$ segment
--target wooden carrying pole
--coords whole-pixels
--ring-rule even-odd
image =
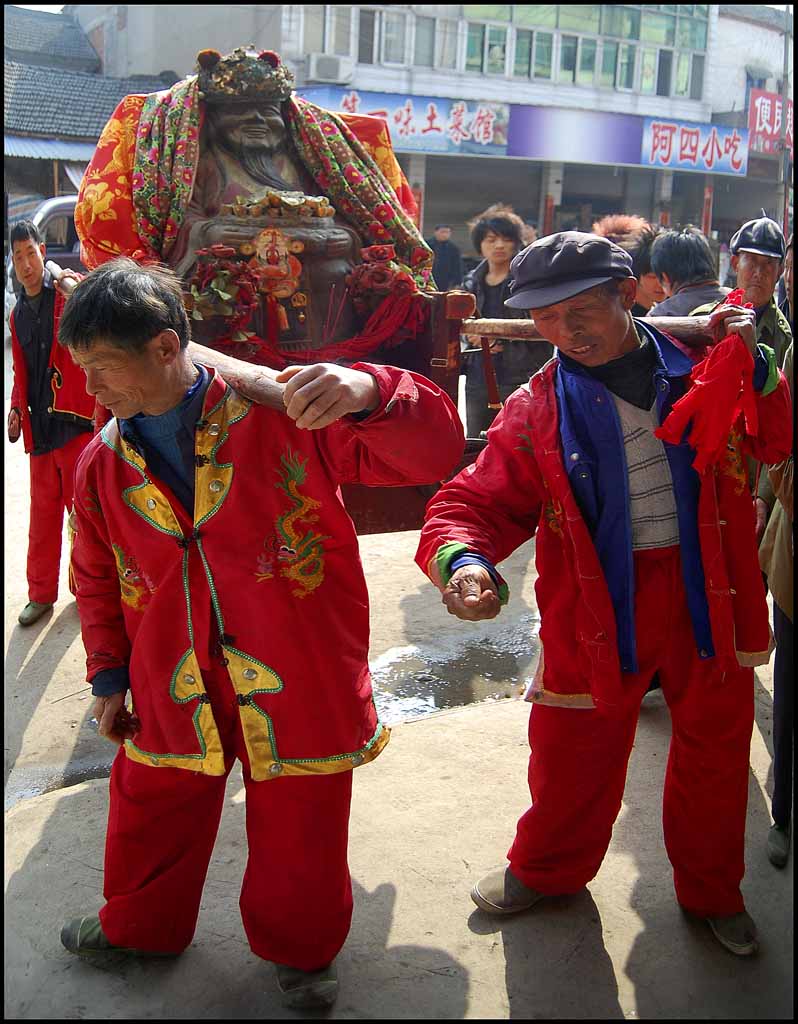
[[[473,319],[462,322],[461,333],[464,337],[475,341],[500,337],[504,341],[544,341],[532,320],[510,319]],[[642,317],[642,322],[675,338],[682,343],[691,347],[700,347],[717,339],[708,328],[709,316],[690,317]]]

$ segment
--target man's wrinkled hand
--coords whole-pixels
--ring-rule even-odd
[[[125,740],[132,737],[140,728],[140,722],[129,710],[125,705],[126,692],[105,696],[97,697],[93,707],[93,716],[97,721],[99,734],[117,745],[121,745]]]
[[[348,414],[375,410],[380,402],[379,388],[375,378],[369,373],[328,363],[320,363],[307,366],[289,366],[276,377],[277,382],[286,384],[283,398],[287,413],[301,429],[322,429]]]
[[[21,421],[19,411],[15,409],[12,409],[9,414],[7,425],[8,435],[9,441],[13,443],[19,440],[21,429]]]
[[[708,326],[719,342],[726,336],[733,333],[739,333],[752,355],[756,355],[756,315],[754,310],[728,304],[724,304],[712,312]]]
[[[501,606],[497,587],[487,569],[481,565],[475,564],[460,567],[452,576],[442,594],[442,600],[449,613],[467,621],[476,621],[495,618],[501,610]]]

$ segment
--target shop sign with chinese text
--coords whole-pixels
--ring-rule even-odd
[[[506,156],[510,105],[499,103],[380,93],[335,87],[308,87],[299,90],[302,97],[328,109],[382,117],[389,126],[392,144],[396,152],[465,153],[492,156]]]
[[[783,97],[777,94],[758,89],[751,89],[749,101],[749,148],[754,152],[769,154],[780,154],[783,113]],[[793,103],[788,99],[787,108],[786,135],[786,146],[791,155],[793,147]]]
[[[683,122],[666,119],[644,118],[640,163],[645,166],[668,168],[673,170],[744,176],[747,172],[748,150],[748,131],[743,128]]]

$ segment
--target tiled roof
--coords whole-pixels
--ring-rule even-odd
[[[4,131],[11,134],[66,137],[96,140],[119,101],[128,94],[156,92],[167,88],[172,81],[150,76],[117,79],[59,68],[35,67],[4,61]]]
[[[6,58],[27,64],[68,67],[78,70],[95,71],[100,70],[100,60],[80,26],[69,15],[27,10],[11,5],[4,5],[4,53]]]
[[[783,32],[787,18],[786,12],[766,5],[747,4],[745,5],[719,5],[719,16],[732,18],[750,22],[771,28],[776,31]]]

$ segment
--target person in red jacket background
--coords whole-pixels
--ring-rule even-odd
[[[440,489],[429,504],[416,561],[440,589],[449,613],[467,620],[494,618],[509,595],[495,565],[535,534],[541,658],[530,692],[530,809],[520,818],[508,862],[478,881],[471,894],[476,905],[490,914],[511,914],[529,909],[546,896],[578,892],[599,872],[621,804],[640,703],[656,671],[671,712],[673,732],[663,799],[664,836],[679,904],[707,921],[718,941],[735,956],[757,951],[756,929],[742,898],[749,751],[754,715],[753,666],[767,663],[772,645],[744,465],[745,453],[769,463],[789,456],[792,435],[789,391],[771,349],[756,344],[754,311],[721,305],[710,322],[721,336],[739,334],[752,358],[752,399],[759,424],[756,432],[738,417],[718,460],[699,475],[689,437],[671,445],[654,434],[677,400],[691,392],[693,362],[669,337],[630,315],[636,289],[630,256],[608,239],[579,232],[564,232],[536,241],[513,260],[510,305],[530,310],[541,335],[556,346],[557,356],[512,395],[495,421],[480,459]]]
[[[14,380],[8,422],[9,441],[16,442],[21,436],[30,459],[31,500],[27,570],[29,602],[18,617],[22,626],[32,625],[51,609],[57,598],[64,511],[71,513],[75,463],[93,434],[94,399],[86,393],[84,375],[57,341],[58,323],[66,300],[44,267],[46,248],[34,223],[22,220],[12,227],[9,238],[15,272],[21,286],[20,296],[10,318]],[[71,271],[64,272],[69,278],[80,279]]]

